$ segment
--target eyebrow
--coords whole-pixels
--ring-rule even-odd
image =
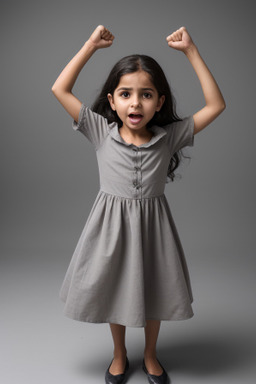
[[[126,90],[124,91],[129,91],[133,90],[133,88],[125,87],[121,87],[116,90],[118,91],[122,91]],[[154,92],[155,90],[149,87],[145,88],[141,88],[140,90],[145,91],[150,91]]]

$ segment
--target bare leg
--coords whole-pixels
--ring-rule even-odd
[[[114,359],[109,369],[109,371],[112,375],[116,375],[121,374],[123,373],[125,369],[126,357],[127,351],[125,345],[125,337],[126,327],[122,325],[116,324],[111,324],[110,322],[110,327],[112,334],[114,346]]]
[[[150,374],[160,376],[163,372],[163,371],[157,360],[156,347],[156,345],[160,328],[161,322],[157,320],[147,320],[146,325],[144,328],[145,332],[145,343],[144,356],[145,364],[147,369]]]

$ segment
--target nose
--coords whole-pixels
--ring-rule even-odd
[[[134,95],[131,101],[131,106],[134,107],[139,107],[141,105],[139,96],[138,95]]]

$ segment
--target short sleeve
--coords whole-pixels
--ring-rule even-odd
[[[175,122],[166,127],[168,144],[171,152],[173,154],[184,147],[189,146],[193,146],[194,144],[194,120],[192,115],[188,117],[187,117],[180,121]]]
[[[96,150],[100,147],[108,133],[109,132],[108,127],[108,123],[107,119],[100,115],[92,111],[90,108],[86,107],[84,103],[82,103],[81,108],[79,114],[78,123],[74,119],[71,126],[75,131],[79,131],[86,136],[86,137],[94,146]]]

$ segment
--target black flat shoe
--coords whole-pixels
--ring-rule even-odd
[[[112,375],[109,371],[109,369],[113,361],[113,358],[105,374],[105,383],[108,384],[122,384],[126,378],[126,374],[129,368],[129,361],[127,357],[126,358],[126,364],[124,373],[116,375]]]
[[[160,360],[157,360],[161,367],[162,367],[163,371],[164,372],[160,375],[159,376],[150,374],[149,373],[146,367],[144,359],[143,358],[143,363],[142,367],[144,371],[147,375],[148,379],[148,382],[151,384],[169,384],[170,382],[170,380],[165,370],[159,361]]]

